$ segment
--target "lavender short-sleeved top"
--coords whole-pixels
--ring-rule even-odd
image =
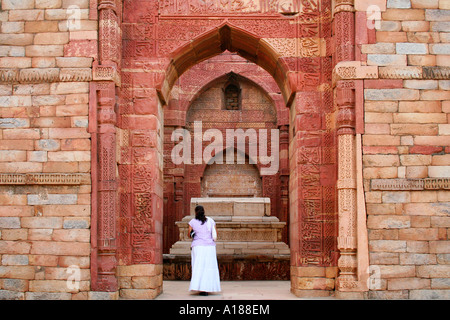
[[[189,223],[195,233],[195,235],[191,245],[192,247],[197,246],[215,246],[215,242],[212,237],[212,227],[215,226],[215,221],[207,216],[207,220],[203,225],[201,221],[194,218]]]

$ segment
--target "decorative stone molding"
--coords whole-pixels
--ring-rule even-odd
[[[444,80],[450,80],[450,67],[434,66],[426,66],[422,67],[423,71],[423,79]]]
[[[273,48],[276,53],[283,57],[293,57],[297,56],[297,47],[298,39],[292,38],[264,38],[261,42],[265,42]]]
[[[59,77],[60,81],[65,82],[63,81],[72,82],[87,82],[92,81],[93,76],[92,75],[92,69],[88,68],[69,68],[65,69],[61,69],[60,72]]]
[[[342,80],[369,79],[376,79],[379,77],[378,70],[378,66],[362,66],[360,61],[341,61],[334,67],[332,75],[333,85],[336,85],[337,81]]]
[[[88,82],[92,80],[92,72],[91,68],[65,68],[61,69],[55,68],[30,68],[26,69],[0,69],[0,83],[24,83],[22,84],[31,83],[35,84],[42,83],[65,82]]]
[[[51,173],[32,173],[28,174],[0,174],[0,185],[79,185],[83,183],[90,183],[89,177],[82,174],[73,174]]]
[[[450,190],[450,178],[426,178],[424,179],[372,179],[370,184],[371,190],[376,191],[398,191],[433,190]]]
[[[439,80],[450,80],[450,67],[445,67],[437,66],[439,67],[419,66],[404,66],[400,67],[390,66],[385,67],[379,67],[379,79],[416,79]]]
[[[423,72],[422,71],[422,67],[412,66],[404,66],[400,67],[391,66],[387,67],[380,67],[379,70],[379,78],[382,79],[422,79]]]
[[[353,12],[355,11],[354,4],[354,0],[335,0],[334,2],[333,15],[340,12]]]
[[[115,65],[102,65],[94,64],[93,69],[93,80],[96,81],[112,81],[114,82],[116,86],[120,87],[121,85],[121,78],[119,73]]]
[[[18,82],[23,83],[48,83],[57,82],[59,79],[59,69],[55,68],[46,68],[42,69],[36,68],[30,69],[20,69],[19,74]]]
[[[263,38],[262,41],[265,42],[272,47],[277,54],[281,57],[315,57],[324,56],[326,51],[325,48],[325,40],[322,38],[306,37],[301,38]]]
[[[384,67],[372,66],[363,66],[360,61],[342,61],[337,64],[333,70],[333,84],[340,80],[371,79],[417,79],[440,80],[450,80],[450,67],[406,66],[388,66]]]
[[[11,83],[18,82],[19,74],[19,69],[0,69],[0,83]]]

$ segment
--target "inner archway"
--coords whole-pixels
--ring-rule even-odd
[[[211,159],[207,150],[217,139],[201,141],[201,149],[204,153],[202,162],[195,164],[194,157],[190,163],[177,167],[177,177],[173,176],[170,166],[165,171],[165,235],[165,248],[166,252],[165,267],[165,279],[183,279],[189,273],[188,256],[189,251],[182,248],[187,245],[183,230],[185,222],[192,213],[192,201],[204,202],[207,207],[215,198],[222,207],[233,206],[237,218],[240,214],[239,223],[234,222],[232,228],[225,223],[230,223],[228,213],[211,212],[218,220],[224,239],[218,243],[222,279],[234,280],[243,279],[289,279],[289,266],[288,231],[287,199],[281,202],[281,184],[286,190],[288,179],[282,180],[278,171],[280,167],[278,154],[276,169],[273,175],[261,175],[264,166],[258,158],[258,152],[263,147],[261,134],[268,134],[267,145],[263,145],[268,156],[273,156],[272,144],[276,143],[276,154],[280,152],[280,140],[272,141],[273,129],[277,134],[282,123],[287,128],[287,108],[282,104],[274,102],[280,98],[279,89],[270,75],[257,65],[230,52],[225,52],[216,59],[209,59],[193,67],[179,78],[173,88],[168,107],[169,112],[183,112],[186,116],[186,123],[174,122],[170,117],[165,123],[166,133],[182,124],[191,137],[191,151],[196,149],[194,140],[199,130],[202,137],[210,129],[221,135],[222,147],[215,148]],[[226,147],[225,142],[229,129],[234,134],[241,132],[245,148],[239,150]],[[227,108],[227,89],[231,84],[235,87],[238,99],[237,108]],[[213,74],[217,77],[200,87],[193,76],[207,70],[209,80]],[[265,83],[258,79],[270,92],[266,91],[258,84],[240,74],[264,74]],[[251,213],[253,217],[245,217],[250,212],[237,209],[249,207],[258,208],[259,204],[262,209],[262,216],[257,219],[257,211]],[[237,240],[242,240],[243,249],[228,249],[224,251],[224,247],[234,247]],[[241,230],[238,224],[253,224],[253,232],[248,229]],[[260,260],[264,256],[263,262],[250,257],[250,252],[253,258],[257,254]],[[231,150],[233,155],[230,162],[228,155]],[[179,191],[172,188],[173,182],[180,181],[174,185]],[[174,230],[175,223],[181,230]],[[234,70],[224,74],[223,70]],[[287,144],[282,148],[287,152]],[[187,96],[192,100],[187,103]],[[241,139],[236,136],[236,142]],[[240,156],[244,161],[239,162]],[[248,201],[253,203],[244,205]]]

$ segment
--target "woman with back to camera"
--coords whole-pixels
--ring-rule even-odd
[[[215,241],[217,236],[215,226],[215,221],[209,217],[205,217],[205,211],[203,206],[198,205],[195,209],[195,218],[189,222],[189,234],[193,239],[191,246],[191,257],[192,275],[189,290],[192,291],[200,291],[200,295],[208,295],[208,292],[217,292],[221,291],[220,284],[220,279],[216,253],[216,246]]]

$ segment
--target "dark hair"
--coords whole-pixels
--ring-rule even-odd
[[[195,208],[195,218],[198,220],[202,221],[202,226],[206,221],[208,219],[206,219],[204,207],[200,205],[197,205]]]

